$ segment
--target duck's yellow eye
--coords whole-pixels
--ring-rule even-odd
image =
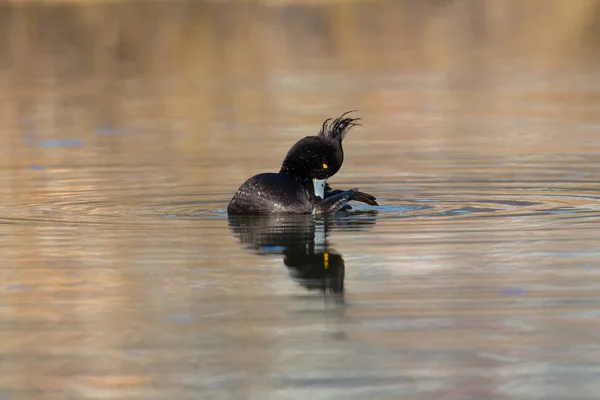
[[[325,163],[324,162],[322,166],[323,168],[324,169],[328,169],[328,165]]]

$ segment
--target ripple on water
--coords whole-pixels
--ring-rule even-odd
[[[402,198],[397,197],[397,192],[381,189],[392,185],[373,186],[367,189],[378,197],[381,206],[375,207],[353,203],[353,211],[341,215],[350,218],[360,218],[360,213],[375,212],[380,219],[399,218],[467,218],[490,219],[520,217],[591,218],[600,216],[600,191],[589,188],[549,188],[528,184],[499,187],[492,183],[482,186],[477,187],[422,184],[409,187],[414,189],[404,189]],[[50,222],[72,224],[159,224],[165,220],[188,219],[223,219],[227,217],[226,207],[229,196],[228,190],[221,189],[215,192],[204,191],[180,193],[162,193],[155,196],[108,192],[100,200],[96,192],[80,192],[75,195],[63,195],[44,198],[37,202],[17,204],[0,211],[0,223],[25,224]]]

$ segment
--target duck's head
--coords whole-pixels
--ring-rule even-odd
[[[324,122],[320,131],[316,136],[308,136],[297,142],[288,152],[282,164],[280,172],[301,180],[312,179],[316,195],[324,199],[324,191],[327,179],[337,173],[343,164],[343,154],[342,141],[351,128],[357,125],[360,118],[353,118],[345,117],[351,112],[347,112],[334,120],[328,119]]]

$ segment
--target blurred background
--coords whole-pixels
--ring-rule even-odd
[[[275,168],[292,142],[301,136],[315,133],[323,119],[357,108],[366,128],[346,143],[359,149],[377,141],[394,141],[378,148],[378,162],[390,168],[412,153],[447,154],[452,150],[463,154],[502,155],[559,152],[562,145],[571,143],[579,128],[565,125],[597,116],[600,26],[600,4],[596,1],[447,1],[274,1],[242,1],[27,1],[3,2],[0,14],[2,60],[0,64],[2,164],[26,163],[105,164],[150,162],[166,164],[216,164],[219,174],[205,174],[202,182],[240,181],[256,168]],[[57,147],[83,147],[77,151],[48,151],[44,139]],[[246,147],[264,145],[271,149],[260,154]],[[34,146],[23,146],[23,141],[31,140]]]
[[[597,399],[600,347],[598,302],[600,191],[600,1],[588,0],[208,1],[4,0],[0,10],[0,399],[118,398],[297,399],[311,398],[528,399]],[[328,221],[275,221],[249,226],[227,220],[226,205],[240,183],[258,172],[277,171],[286,152],[300,138],[317,133],[324,120],[352,109],[364,120],[344,139],[345,165],[330,182],[336,188],[358,187],[378,197],[381,207],[358,207],[358,213]],[[321,255],[337,249],[333,279]],[[314,232],[326,231],[327,243],[315,243]]]

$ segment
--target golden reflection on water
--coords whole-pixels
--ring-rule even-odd
[[[598,391],[598,277],[600,125],[599,29],[600,1],[509,1],[273,2],[6,2],[0,5],[0,156],[0,398],[341,398],[506,399],[596,398]],[[323,119],[357,108],[365,123],[345,141],[346,163],[332,183],[336,188],[357,186],[377,196],[383,207],[358,215],[326,221],[268,221],[241,232],[222,212],[235,188],[253,173],[277,170],[285,151],[299,138],[317,131]],[[305,279],[320,274],[325,254],[336,263],[338,274],[312,284]]]

